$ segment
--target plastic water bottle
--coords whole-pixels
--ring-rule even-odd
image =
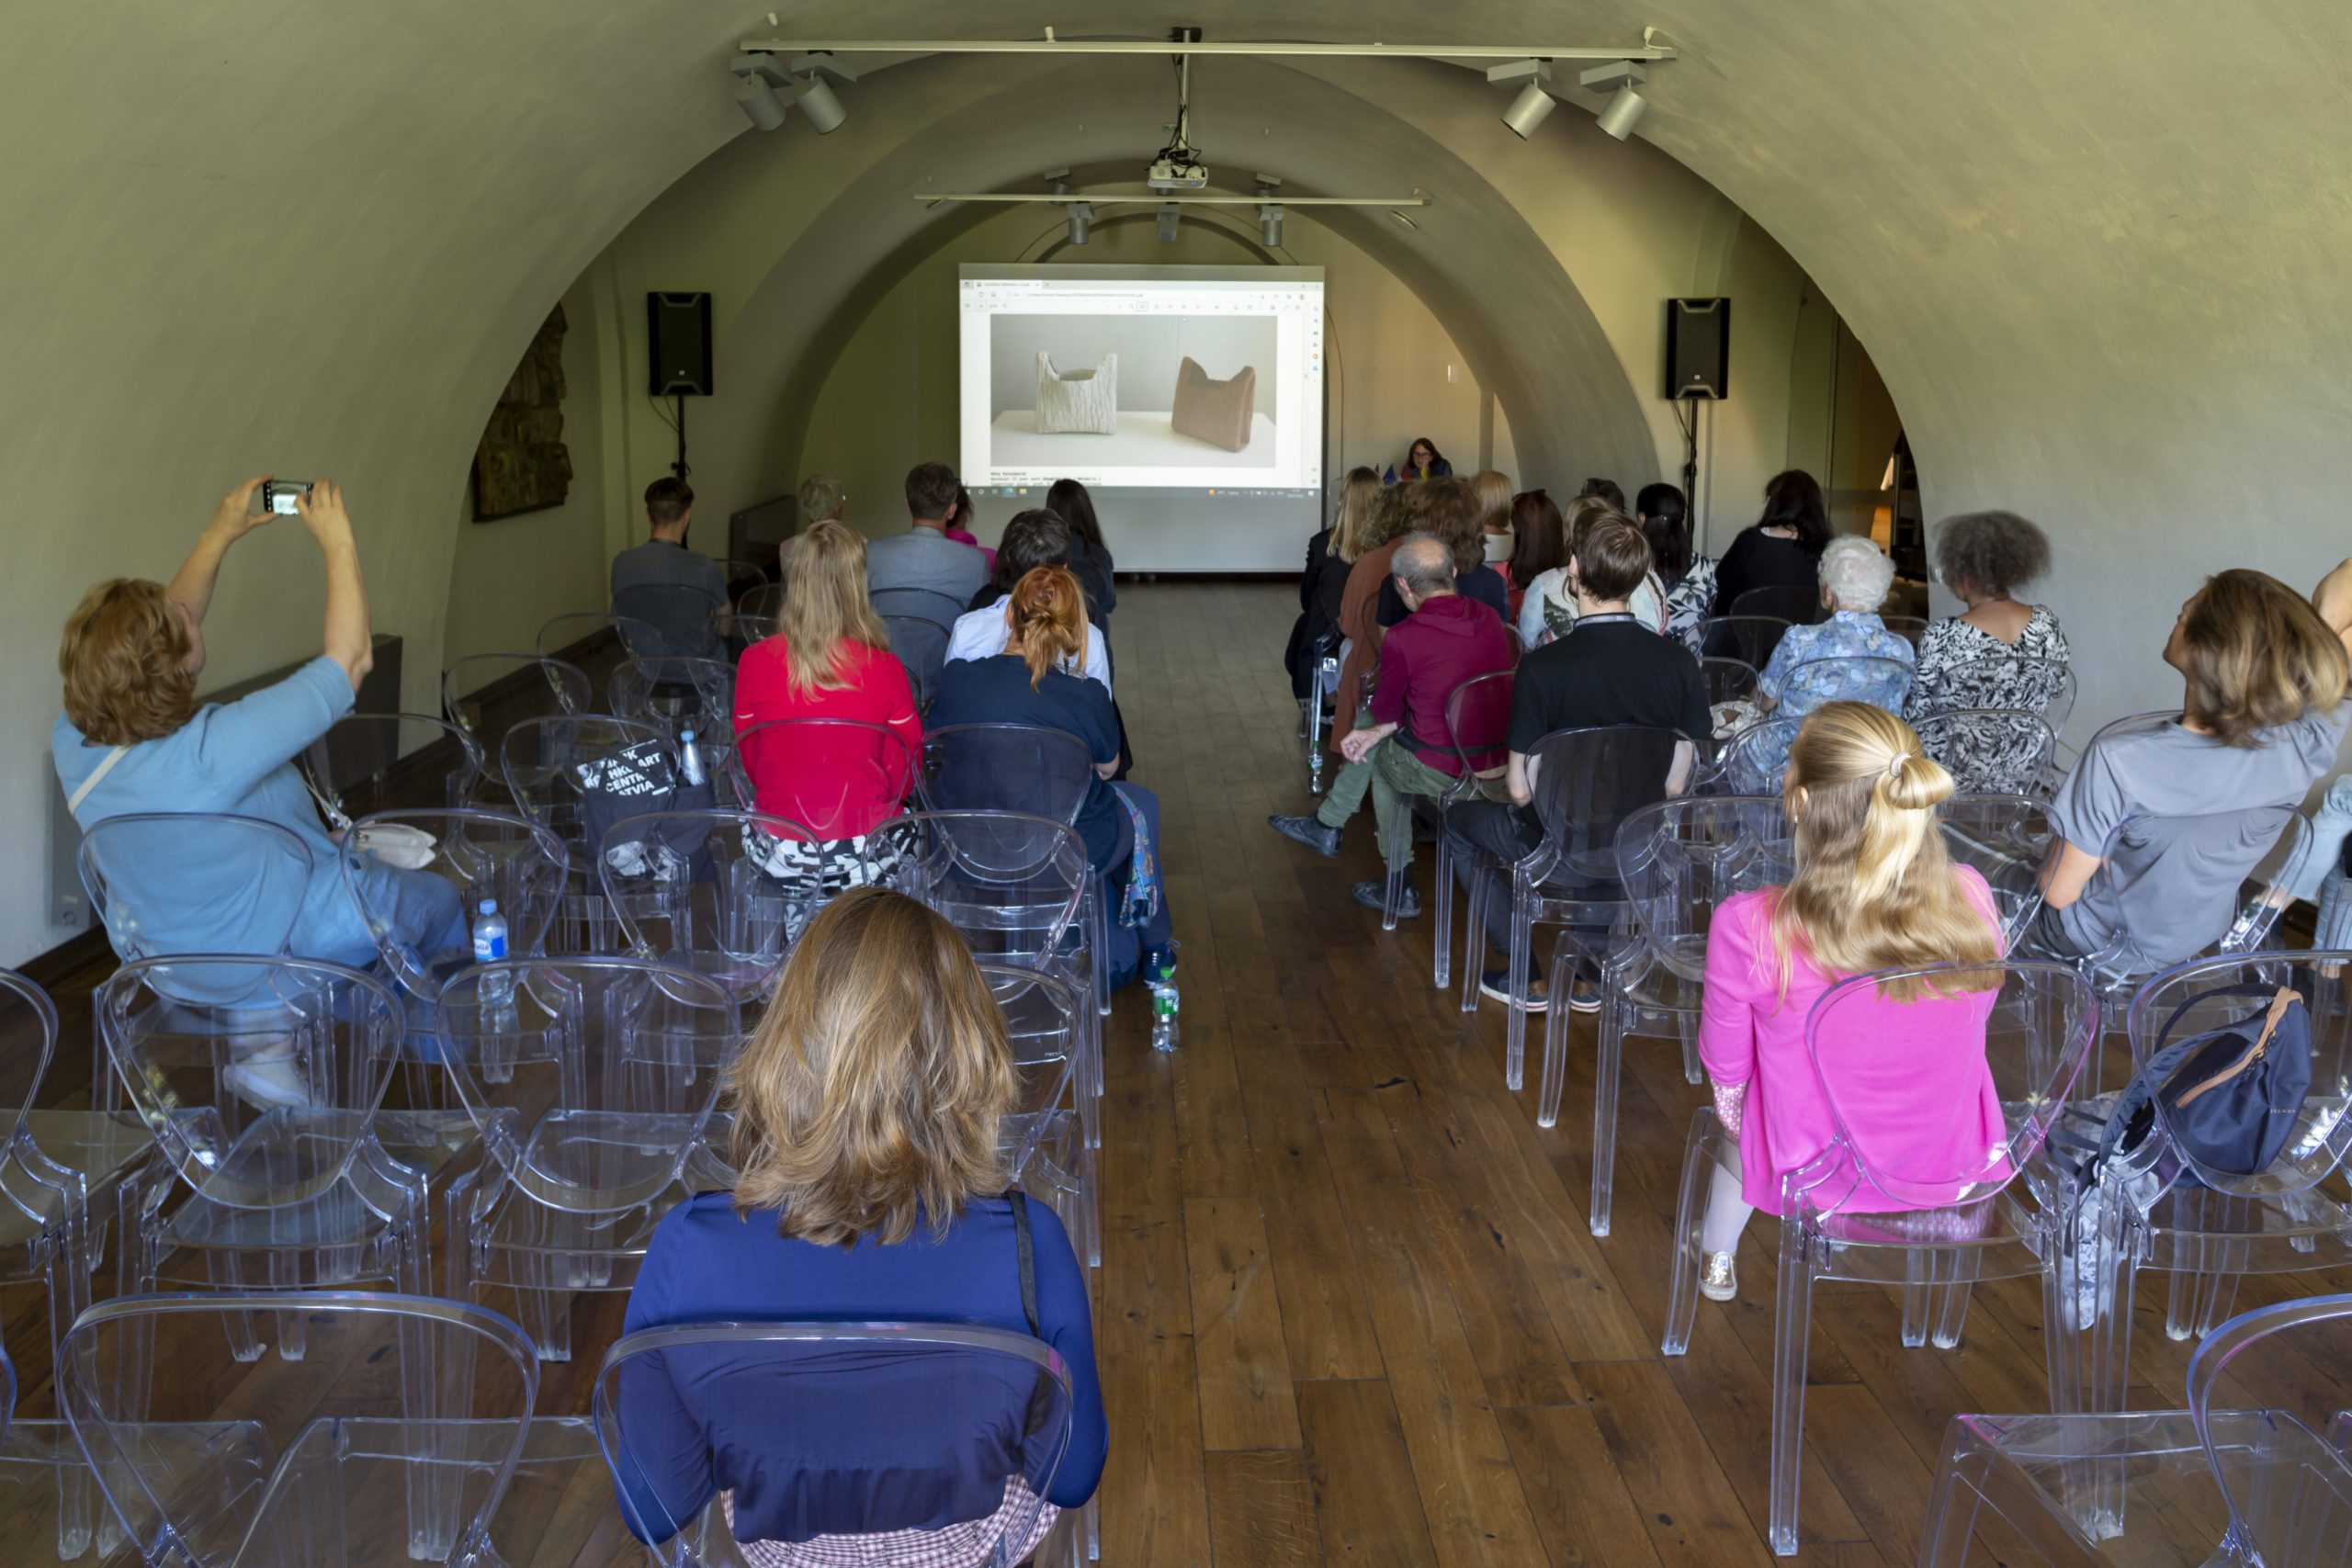
[[[681,732],[680,770],[684,783],[691,786],[700,786],[707,781],[700,748],[696,741],[695,728],[687,728]]]
[[[1163,953],[1146,960],[1146,976],[1150,994],[1153,1020],[1151,1048],[1158,1052],[1172,1052],[1179,1047],[1181,1000],[1175,979],[1176,966],[1175,943],[1170,942]]]
[[[505,959],[508,954],[508,927],[493,898],[481,899],[471,933],[473,958],[477,964],[491,964]],[[512,971],[500,970],[484,976],[478,988],[478,998],[485,1013],[501,1014],[512,1010],[514,982]]]

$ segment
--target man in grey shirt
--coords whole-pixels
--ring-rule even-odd
[[[943,624],[949,627],[987,581],[987,563],[978,549],[946,537],[944,527],[960,487],[956,475],[944,463],[925,462],[910,470],[904,490],[912,524],[906,533],[867,542],[867,586],[877,613],[916,615],[932,619],[932,605],[900,591],[920,590],[945,596],[956,604]]]
[[[709,616],[727,601],[724,566],[689,548],[685,542],[691,522],[693,490],[681,479],[667,475],[650,483],[643,497],[651,536],[647,542],[616,555],[609,569],[613,613],[649,622],[663,634],[664,652],[690,655],[707,654],[716,637]]]
[[[2216,575],[2184,606],[2165,649],[2165,659],[2184,673],[2187,688],[2181,717],[2123,728],[2090,748],[2058,791],[2050,816],[2064,842],[2045,878],[2045,913],[2037,933],[2041,944],[2061,953],[2108,957],[2113,966],[2139,974],[2197,955],[2225,935],[2236,916],[2240,887],[2278,840],[2286,817],[2334,764],[2352,714],[2346,701],[2348,643],[2352,645],[2352,560],[2324,580],[2311,603],[2263,573],[2235,570]]]

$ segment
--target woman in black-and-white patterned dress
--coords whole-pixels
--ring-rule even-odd
[[[1939,577],[1965,605],[1963,615],[1932,624],[1921,638],[1906,716],[1915,720],[1963,707],[2021,709],[2044,714],[2057,696],[2058,681],[2046,667],[2067,665],[2070,657],[2065,637],[2049,608],[2019,603],[2015,592],[2045,573],[2051,558],[2047,537],[2034,523],[2013,513],[1995,511],[1959,515],[1945,521],[1937,531],[1936,551]]]

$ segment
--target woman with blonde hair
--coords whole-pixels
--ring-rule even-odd
[[[1794,876],[1786,886],[1739,894],[1718,906],[1709,929],[1699,1046],[1724,1128],[1736,1143],[1737,1170],[1717,1168],[1702,1229],[1701,1290],[1712,1301],[1734,1298],[1736,1239],[1756,1208],[1780,1212],[1783,1176],[1809,1165],[1829,1148],[1837,1125],[1806,1050],[1805,1021],[1813,1004],[1835,983],[1859,975],[1940,964],[1995,964],[2002,955],[1997,908],[1981,874],[1948,859],[1936,808],[1953,793],[1952,781],[1901,718],[1866,703],[1833,702],[1812,713],[1792,740],[1782,807],[1793,829]],[[1921,1169],[1968,1168],[1969,1155],[2000,1144],[2005,1124],[1984,1052],[1984,1025],[1995,992],[1965,992],[1956,982],[1915,981],[1883,987],[1873,1002],[1877,1030],[1905,1071],[1868,1102],[1872,1122],[1850,1128],[1859,1137],[1900,1138]],[[1876,1197],[1864,1206],[1878,1212],[1905,1205]],[[1967,1006],[1914,1005],[1957,998]]]
[[[1514,489],[1510,476],[1491,468],[1472,475],[1468,482],[1477,503],[1482,536],[1483,560],[1503,576],[1507,587],[1518,587],[1510,575],[1508,564],[1513,554],[1512,532]]]
[[[780,974],[776,995],[727,1076],[734,1188],[691,1196],[656,1226],[628,1306],[625,1332],[697,1323],[808,1321],[956,1323],[1031,1333],[1058,1351],[1073,1388],[1071,1438],[1039,1508],[1021,1472],[991,1473],[944,1428],[933,1451],[907,1451],[945,1411],[908,1409],[908,1385],[877,1368],[876,1399],[844,1402],[823,1430],[808,1430],[730,1393],[736,1368],[776,1353],[758,1347],[679,1347],[622,1379],[619,1413],[639,1466],[624,1490],[629,1521],[689,1521],[716,1495],[754,1567],[886,1561],[961,1565],[1022,1560],[1051,1529],[1057,1510],[1082,1506],[1097,1487],[1107,1449],[1084,1274],[1053,1211],[1009,1191],[999,1124],[1016,1106],[1018,1081],[999,1005],[959,933],[943,918],[897,892],[869,888],[844,893],[814,919]],[[956,1417],[978,1416],[961,1384],[935,1391]],[[1019,1433],[1026,1423],[1023,1390],[992,1424]],[[888,1559],[870,1553],[882,1531],[891,1534]]]
[[[1295,697],[1305,700],[1313,683],[1314,647],[1337,628],[1343,593],[1354,559],[1363,551],[1373,508],[1382,490],[1377,473],[1360,466],[1350,471],[1342,482],[1331,525],[1310,537],[1299,588],[1300,612],[1286,645],[1283,666],[1291,674]]]
[[[797,499],[804,528],[820,522],[842,522],[845,509],[846,494],[839,480],[826,475],[813,475],[804,480],[797,491]]]
[[[1066,566],[1040,566],[1017,581],[1008,601],[1005,649],[993,657],[958,660],[944,666],[930,718],[935,728],[962,724],[1020,725],[1063,730],[1086,744],[1094,774],[1074,821],[1113,918],[1112,978],[1119,984],[1150,964],[1167,959],[1172,931],[1159,870],[1159,804],[1151,791],[1131,783],[1111,783],[1120,761],[1120,730],[1110,694],[1101,683],[1069,673],[1068,665],[1082,665],[1087,640],[1093,634],[1080,581]],[[956,780],[945,779],[941,786],[956,794]]]
[[[839,522],[820,522],[785,544],[781,558],[785,586],[775,634],[747,649],[737,669],[734,724],[741,766],[753,786],[755,809],[811,829],[816,840],[747,838],[747,851],[771,874],[794,881],[814,880],[827,891],[878,879],[894,861],[888,845],[868,842],[876,828],[897,814],[911,784],[924,731],[907,671],[890,651],[887,629],[867,601],[865,538]],[[805,719],[852,720],[856,726],[823,726],[744,737],[754,726]]]

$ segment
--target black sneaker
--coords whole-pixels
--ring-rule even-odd
[[[1356,883],[1351,888],[1351,897],[1360,904],[1369,908],[1385,911],[1387,883],[1385,877]],[[1399,919],[1417,918],[1421,912],[1421,902],[1417,889],[1408,882],[1403,889],[1398,901],[1396,913]]]
[[[1482,995],[1506,1004],[1510,1004],[1509,974],[1507,968],[1483,972],[1479,988]],[[1544,1012],[1548,1008],[1547,987],[1531,976],[1523,1006],[1526,1012]]]
[[[1277,832],[1313,850],[1327,858],[1337,858],[1341,840],[1341,829],[1324,826],[1313,816],[1270,816],[1267,822]]]

